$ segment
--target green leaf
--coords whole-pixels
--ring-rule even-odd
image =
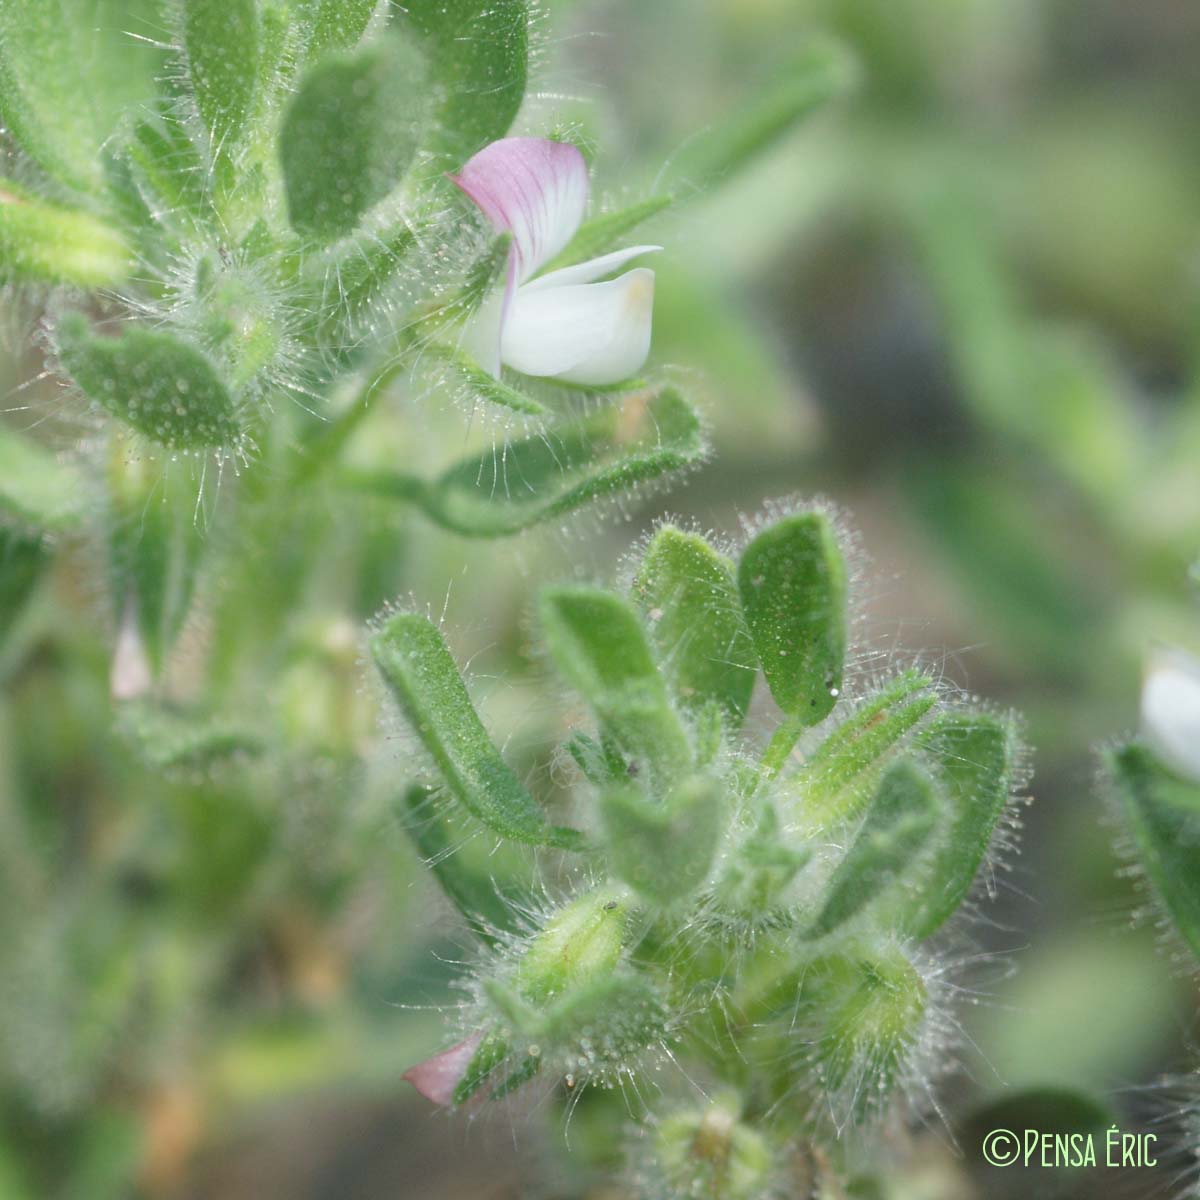
[[[109,551],[114,608],[119,624],[132,623],[154,676],[161,673],[190,610],[200,563],[206,544],[195,517],[195,483],[184,466],[154,454],[137,452],[124,437],[113,438],[108,471],[108,507]]]
[[[625,600],[599,588],[571,587],[547,589],[541,596],[540,611],[546,643],[562,674],[591,707],[603,731],[629,760],[628,772],[647,778],[654,790],[665,790],[692,762],[687,733],[673,708],[638,617]]]
[[[906,671],[857,709],[836,727],[785,785],[799,800],[803,823],[811,830],[828,830],[860,814],[891,755],[937,703],[933,680],[919,671]]]
[[[549,412],[545,405],[484,370],[475,360],[457,347],[432,342],[420,348],[422,357],[430,363],[444,365],[448,370],[447,383],[462,385],[468,401],[479,401],[531,416],[547,416]]]
[[[214,147],[225,150],[241,136],[254,106],[260,51],[261,31],[256,0],[184,0],[183,38],[188,75],[199,114]]]
[[[942,822],[924,886],[912,895],[917,904],[907,926],[916,938],[930,937],[957,910],[970,889],[1010,795],[1016,743],[1010,723],[988,715],[973,713],[947,713],[936,718],[915,740],[934,772],[942,802]]]
[[[318,332],[321,341],[331,352],[345,354],[355,341],[370,331],[370,325],[378,309],[385,308],[398,274],[417,245],[416,230],[408,225],[401,225],[382,234],[366,233],[341,243],[335,248],[336,260],[323,264]]]
[[[477,715],[456,666],[437,628],[426,618],[416,614],[400,614],[391,618],[371,640],[372,657],[410,726],[432,758],[450,795],[493,832],[519,842],[578,850],[582,840],[578,831],[549,826],[543,813],[498,753]]]
[[[310,57],[316,57],[327,51],[352,48],[361,38],[378,4],[378,0],[301,0],[299,7],[306,32],[305,39]]]
[[[515,934],[521,931],[520,911],[528,909],[532,899],[527,886],[505,886],[506,869],[516,865],[506,861],[504,845],[497,850],[491,837],[484,840],[471,835],[485,828],[468,814],[456,818],[449,812],[441,811],[436,790],[415,786],[408,790],[404,801],[407,811],[406,828],[419,852],[447,896],[467,920],[474,932],[485,941],[496,945],[504,934]]]
[[[529,50],[529,7],[526,0],[410,0],[404,5],[407,23],[421,36],[430,66],[430,85],[440,97],[427,147],[441,166],[459,166],[484,145],[504,136],[513,122],[524,96]]]
[[[754,925],[775,924],[783,915],[782,908],[784,892],[798,873],[812,858],[810,847],[788,845],[775,808],[766,803],[760,811],[754,828],[730,854],[714,890],[714,896],[720,909]]]
[[[673,388],[664,388],[647,399],[641,392],[620,406],[610,405],[577,422],[548,428],[527,439],[506,444],[502,452],[492,451],[460,461],[432,483],[396,472],[347,472],[345,480],[360,489],[417,503],[432,522],[468,537],[499,537],[514,534],[612,495],[627,495],[642,483],[658,480],[703,460],[707,450],[698,415]]]
[[[732,728],[738,728],[746,714],[757,673],[757,656],[742,614],[732,562],[713,549],[701,536],[668,525],[660,529],[650,542],[633,584],[633,594],[650,630],[666,675],[684,706],[693,709],[714,701],[719,704]]]
[[[9,133],[40,167],[59,181],[91,196],[102,190],[101,149],[117,130],[123,117],[154,98],[155,80],[165,67],[165,52],[151,43],[162,33],[160,0],[75,0],[69,5],[41,0],[0,0],[0,114]]]
[[[1134,742],[1108,755],[1108,766],[1115,784],[1116,794],[1135,841],[1139,860],[1171,922],[1196,957],[1200,958],[1200,784],[1182,779],[1165,768],[1147,748]]]
[[[58,325],[58,350],[61,363],[87,397],[148,438],[170,448],[187,449],[231,446],[241,437],[236,405],[211,362],[200,350],[168,333],[132,327],[116,339],[92,335],[84,316],[70,313]]]
[[[133,257],[119,232],[86,213],[39,201],[8,181],[0,180],[0,282],[68,284],[91,288],[114,285],[126,278],[133,264]]]
[[[426,86],[422,59],[409,43],[391,35],[355,53],[324,58],[305,74],[284,118],[280,136],[280,151],[290,222],[298,232],[322,241],[332,241],[353,231],[369,209],[387,196],[402,178],[412,162],[424,123]]]
[[[712,130],[686,144],[675,158],[672,173],[684,185],[703,190],[746,165],[820,107],[851,89],[857,78],[857,67],[845,48],[835,43],[824,42],[811,45],[764,87],[745,108],[716,123]]]
[[[18,524],[50,532],[60,532],[78,525],[84,504],[83,479],[73,467],[58,460],[54,454],[32,440],[0,427],[0,513]]]
[[[632,784],[602,794],[600,810],[611,867],[614,873],[644,897],[664,907],[686,899],[707,880],[717,844],[725,823],[726,807],[723,785],[705,776],[693,776],[673,788],[661,802],[654,802]]]
[[[903,759],[885,772],[859,833],[831,877],[822,909],[805,935],[814,940],[832,934],[878,899],[914,862],[932,837],[942,808],[932,779],[912,762]]]
[[[582,224],[566,248],[543,269],[547,272],[597,257],[614,247],[617,243],[641,224],[662,212],[674,202],[676,196],[662,192],[624,208],[593,217]]]
[[[41,535],[0,524],[0,647],[6,634],[25,606],[50,559],[49,549]]]
[[[159,120],[138,122],[123,149],[135,183],[152,213],[160,223],[176,223],[189,219],[202,222],[213,218],[213,213],[206,185],[206,170],[198,153],[181,123],[165,114]]]
[[[789,516],[762,530],[745,549],[738,567],[738,582],[743,611],[772,696],[783,712],[805,725],[816,724],[831,711],[840,693],[846,649],[847,582],[845,564],[829,519],[818,511]]]

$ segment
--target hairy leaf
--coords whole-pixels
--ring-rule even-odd
[[[150,439],[172,448],[226,447],[236,442],[241,432],[235,403],[210,360],[197,348],[165,332],[131,328],[116,339],[92,335],[84,316],[70,313],[58,326],[58,349],[61,362],[85,396]]]
[[[422,37],[430,65],[430,82],[440,97],[427,146],[438,161],[448,167],[459,166],[484,145],[505,135],[512,123],[524,97],[529,49],[529,8],[527,0],[408,0],[404,7],[408,24]]]
[[[305,74],[286,114],[280,136],[280,150],[290,221],[297,231],[325,242],[353,232],[366,212],[387,195],[403,177],[414,157],[424,120],[426,84],[421,56],[405,41],[391,35],[352,54],[325,58]]]
[[[1010,794],[1014,764],[1014,736],[1009,722],[979,713],[950,713],[937,717],[915,740],[935,774],[944,807],[926,882],[914,894],[915,906],[907,924],[914,937],[929,937],[958,909],[974,880]]]
[[[75,0],[69,5],[41,0],[0,0],[0,114],[8,131],[41,168],[61,182],[93,196],[103,184],[100,148],[116,133],[122,120],[155,96],[155,78],[164,68],[165,52],[153,43],[162,38],[160,0]]]
[[[651,800],[635,786],[627,785],[602,794],[600,809],[612,871],[644,897],[666,907],[685,900],[706,881],[724,822],[726,807],[723,786],[709,777],[693,776],[669,791],[661,802]]]
[[[665,671],[682,703],[691,709],[713,702],[718,703],[734,729],[744,720],[757,672],[756,653],[742,614],[732,563],[712,548],[701,536],[668,525],[660,529],[650,542],[633,585],[634,596],[649,627]]]
[[[256,0],[184,0],[183,39],[189,79],[199,114],[214,147],[224,150],[240,137],[253,110],[261,47],[261,30]]]
[[[859,815],[889,758],[937,703],[932,679],[920,672],[907,670],[837,726],[788,781],[788,787],[799,799],[803,822],[811,829],[828,829]]]
[[[115,285],[126,277],[133,264],[132,256],[124,240],[116,230],[86,213],[39,201],[8,181],[0,180],[0,283],[40,282],[53,284],[64,283],[90,288]]]
[[[1159,763],[1150,750],[1135,742],[1109,755],[1108,762],[1121,807],[1132,833],[1140,861],[1171,922],[1196,957],[1200,958],[1200,785],[1177,776]]]
[[[805,724],[816,724],[830,712],[840,693],[846,647],[847,585],[845,564],[829,519],[818,511],[786,517],[761,531],[744,550],[738,568],[738,583],[743,609],[770,691],[782,711]]]
[[[428,619],[417,614],[400,614],[391,618],[373,638],[370,646],[376,664],[410,726],[434,761],[447,791],[490,830],[515,841],[577,849],[582,841],[577,831],[549,826],[543,813],[497,751],[477,715],[456,666],[438,630]]]
[[[629,760],[629,771],[647,777],[655,790],[665,790],[690,763],[691,753],[685,728],[674,710],[637,615],[623,598],[594,587],[551,588],[542,593],[540,609],[546,643],[562,674],[591,707],[603,731]]]
[[[903,759],[885,772],[859,833],[832,876],[821,911],[806,933],[815,940],[833,933],[875,901],[903,874],[930,840],[940,815],[940,799],[931,778],[911,762]]]

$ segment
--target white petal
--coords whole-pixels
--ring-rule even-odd
[[[539,276],[524,286],[526,291],[540,290],[545,287],[590,283],[616,271],[632,260],[644,254],[661,250],[663,247],[655,245],[642,245],[619,250]]]
[[[501,337],[502,362],[516,370],[534,376],[548,376],[571,382],[600,386],[619,382],[631,376],[644,364],[650,345],[654,282],[654,271],[639,267],[612,281],[537,289],[519,288],[513,299]]]
[[[472,157],[452,179],[481,210],[498,233],[511,232],[518,281],[524,282],[568,244],[580,225],[587,205],[589,184],[586,164],[578,148],[568,143],[536,138],[505,138],[492,143]]]
[[[136,599],[131,594],[125,604],[117,634],[110,674],[110,691],[113,701],[129,701],[141,698],[151,690],[153,683],[151,666],[138,628]]]
[[[1187,778],[1200,782],[1200,660],[1178,650],[1165,650],[1157,653],[1150,662],[1143,687],[1141,702],[1142,735],[1165,765]]]
[[[461,348],[485,370],[494,377],[499,377],[501,368],[501,332],[504,325],[515,288],[515,279],[510,269],[505,287],[496,286],[465,324],[460,341]]]

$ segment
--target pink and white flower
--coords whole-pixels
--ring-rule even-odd
[[[650,348],[654,272],[638,267],[612,279],[604,279],[638,256],[662,248],[643,244],[540,275],[539,271],[568,245],[583,220],[589,193],[588,169],[577,146],[545,139],[516,137],[493,142],[471,158],[451,180],[476,204],[496,232],[512,235],[504,286],[488,299],[466,330],[465,346],[489,373],[498,376],[502,364],[524,374],[595,386],[617,383],[633,375],[644,363]]]
[[[1170,649],[1157,652],[1148,665],[1141,698],[1141,720],[1143,737],[1165,765],[1182,776],[1200,783],[1200,660],[1180,650]]]
[[[460,1042],[409,1069],[401,1078],[411,1083],[422,1096],[436,1104],[447,1106],[453,1104],[456,1089],[465,1075],[483,1037],[482,1032],[477,1032]]]

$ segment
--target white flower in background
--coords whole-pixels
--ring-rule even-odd
[[[537,272],[568,245],[583,220],[589,193],[588,171],[581,152],[574,145],[536,138],[508,138],[493,142],[470,159],[452,180],[477,205],[497,233],[512,234],[505,285],[486,301],[466,332],[465,345],[487,371],[498,377],[502,364],[524,374],[595,386],[621,382],[641,368],[649,352],[654,285],[654,271],[638,267],[614,279],[603,279],[639,256],[662,247],[639,245],[538,276]]]
[[[1159,650],[1149,662],[1141,696],[1141,719],[1143,738],[1163,763],[1178,774],[1200,783],[1200,660],[1179,649]]]

